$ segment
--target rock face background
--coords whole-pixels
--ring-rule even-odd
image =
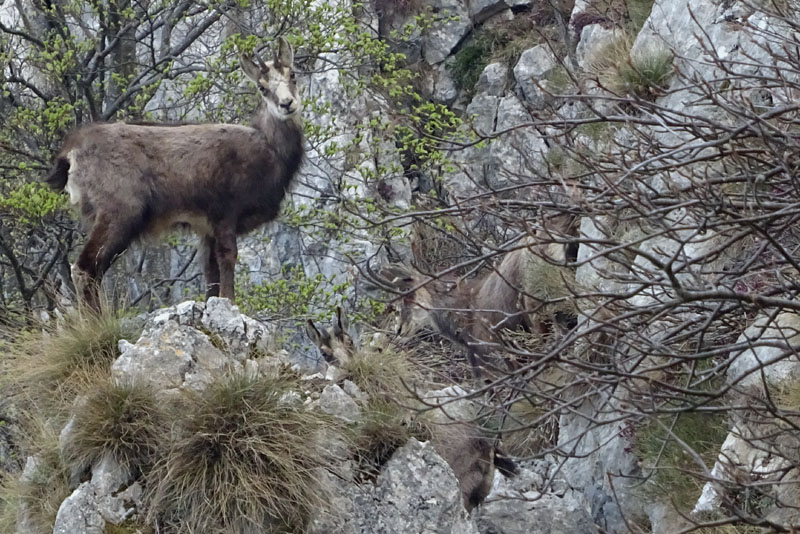
[[[574,216],[573,232],[550,240],[576,244],[572,309],[578,325],[556,340],[543,334],[534,353],[548,369],[527,368],[546,385],[528,388],[557,430],[546,445],[520,461],[521,474],[510,480],[497,473],[489,499],[470,513],[463,508],[455,473],[429,442],[411,439],[397,450],[372,481],[357,480],[347,460],[319,475],[330,491],[330,507],[313,517],[308,529],[314,533],[583,533],[678,532],[692,522],[729,516],[760,527],[798,528],[797,406],[784,399],[799,381],[796,250],[797,103],[800,81],[797,51],[782,45],[798,37],[796,1],[778,2],[791,15],[784,21],[746,2],[695,0],[541,2],[518,0],[373,1],[360,14],[376,40],[405,55],[418,92],[438,127],[405,130],[390,91],[354,90],[351,73],[372,68],[343,46],[307,58],[303,87],[309,101],[308,126],[317,133],[286,205],[286,218],[241,240],[239,263],[245,301],[279,278],[302,278],[302,285],[282,287],[269,313],[256,309],[251,318],[225,300],[182,300],[200,289],[191,237],[165,249],[143,244],[120,259],[108,288],[160,304],[178,302],[139,318],[145,329],[139,340],[123,341],[110,371],[115,380],[144,380],[166,397],[204,390],[221,373],[271,376],[288,367],[306,380],[322,382],[319,393],[294,392],[310,408],[350,425],[364,419],[363,396],[322,367],[305,339],[285,323],[326,311],[336,303],[353,309],[377,294],[365,281],[365,266],[403,260],[437,272],[474,256],[489,260],[529,238],[548,213]],[[725,438],[691,459],[702,489],[683,518],[643,457],[644,421],[662,415],[683,411],[685,397],[709,413],[732,404],[745,408],[721,416]],[[144,489],[131,473],[108,458],[92,466],[58,510],[54,533],[101,533],[142,513]],[[434,137],[448,159],[419,161],[397,139]],[[644,84],[642,61],[668,60],[664,78]],[[29,456],[20,479],[35,477],[42,459]],[[13,450],[0,426],[0,457],[5,465]],[[23,509],[17,522],[17,534],[36,533]],[[152,105],[167,101],[177,90],[166,85]],[[151,286],[153,272],[173,281],[161,288]],[[14,21],[10,8],[0,6],[0,20]],[[438,116],[444,108],[460,119],[451,122]],[[303,312],[280,316],[282,304]],[[248,11],[248,24],[268,15]],[[72,430],[69,423],[59,432],[66,442]]]

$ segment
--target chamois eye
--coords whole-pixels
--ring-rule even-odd
[[[296,74],[293,72],[291,72],[290,75],[290,80],[294,81],[296,77]]]

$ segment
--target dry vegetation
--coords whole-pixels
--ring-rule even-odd
[[[180,419],[172,430],[173,436],[153,469],[146,474],[149,521],[162,524],[172,531],[217,534],[258,530],[294,532],[303,532],[311,512],[322,508],[325,502],[317,471],[325,466],[324,444],[320,442],[323,428],[330,431],[336,427],[331,420],[305,408],[300,401],[287,394],[296,384],[290,381],[233,376],[220,379],[198,394],[187,394]]]
[[[63,318],[19,332],[9,332],[5,348],[6,355],[2,362],[4,387],[36,409],[54,416],[64,414],[64,408],[68,409],[75,398],[90,391],[107,376],[111,365],[118,354],[118,342],[122,339],[135,340],[139,333],[132,327],[127,327],[117,314],[105,310],[97,313],[84,310],[66,314]]]

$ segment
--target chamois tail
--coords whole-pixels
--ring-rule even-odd
[[[495,467],[505,476],[511,479],[519,473],[519,468],[515,462],[509,457],[498,447],[496,449],[495,447],[494,462]]]
[[[54,166],[44,181],[48,184],[49,187],[57,191],[63,190],[67,183],[70,164],[66,157],[61,156],[56,159]]]

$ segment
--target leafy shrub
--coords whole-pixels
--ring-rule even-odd
[[[246,291],[239,292],[238,303],[243,313],[250,314],[265,315],[269,317],[308,317],[312,309],[332,309],[340,303],[340,297],[346,288],[346,284],[333,284],[333,280],[327,279],[320,273],[310,277],[306,275],[302,267],[291,267],[284,270],[282,276],[271,281],[247,287]]]
[[[465,91],[470,95],[474,93],[474,89],[482,72],[489,63],[489,59],[491,54],[491,45],[489,41],[478,34],[467,43],[460,48],[454,56],[452,63],[448,64],[447,67],[457,88]]]

